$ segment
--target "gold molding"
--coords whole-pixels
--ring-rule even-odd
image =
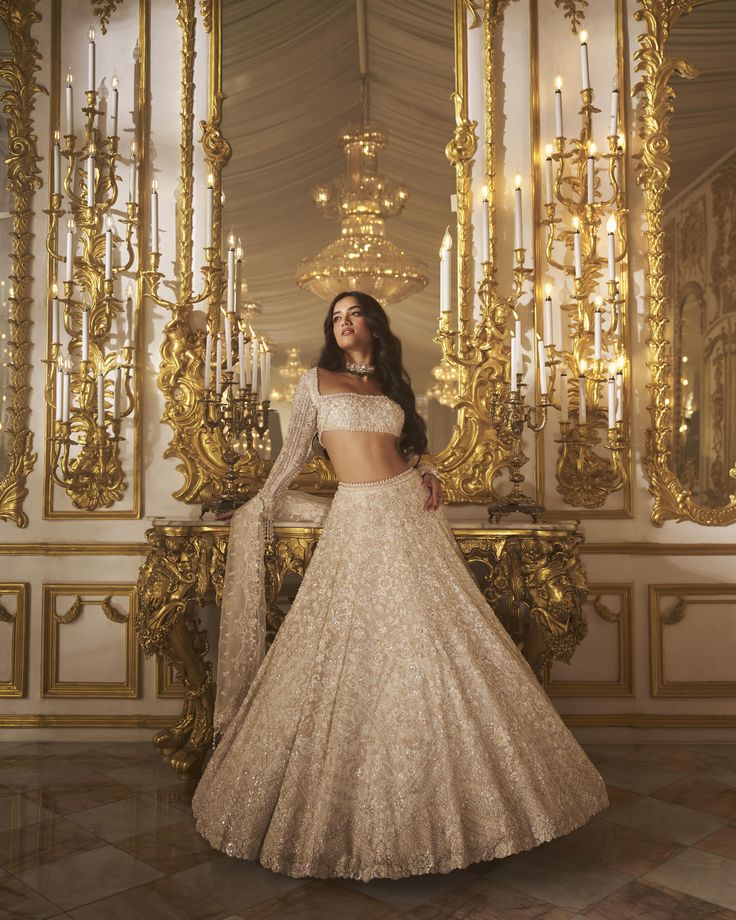
[[[693,78],[698,72],[685,61],[668,56],[667,43],[671,28],[682,15],[690,12],[693,6],[692,0],[639,0],[639,7],[633,16],[645,26],[638,38],[639,48],[634,55],[637,72],[642,76],[632,92],[640,97],[640,134],[642,145],[636,172],[637,181],[644,193],[647,243],[648,327],[649,406],[650,426],[647,430],[642,463],[649,479],[649,490],[654,499],[651,514],[652,523],[660,527],[666,520],[689,521],[707,526],[726,526],[736,522],[736,497],[720,508],[707,508],[699,505],[671,469],[672,395],[667,376],[667,325],[669,321],[666,292],[663,200],[672,167],[668,131],[675,93],[671,84],[672,77]]]
[[[561,714],[562,721],[569,727],[579,727],[602,728],[609,727],[647,729],[702,729],[706,730],[727,729],[736,729],[736,715],[725,714],[627,713],[613,714],[605,713],[571,714]]]
[[[41,698],[69,698],[102,699],[115,698],[138,699],[140,695],[140,652],[136,638],[134,625],[138,607],[138,597],[135,585],[122,583],[85,583],[61,584],[43,584],[41,663]],[[99,604],[104,614],[110,621],[125,624],[125,680],[120,683],[104,681],[61,681],[58,676],[59,654],[59,630],[61,626],[73,623],[80,617],[85,603]],[[110,603],[111,595],[122,595],[128,598],[128,615],[119,614]],[[61,615],[56,608],[57,597],[75,595],[75,599],[68,611]]]
[[[9,155],[4,165],[12,217],[11,250],[11,274],[14,296],[8,298],[10,326],[12,330],[11,378],[9,416],[9,469],[0,483],[0,520],[10,521],[21,527],[28,526],[28,518],[22,507],[28,492],[26,481],[39,456],[33,452],[33,433],[29,424],[29,398],[31,375],[30,353],[32,240],[33,204],[34,193],[41,186],[37,140],[33,127],[35,94],[46,91],[35,80],[39,65],[38,43],[31,35],[32,27],[42,19],[36,8],[36,0],[0,0],[0,23],[7,31],[14,59],[0,61],[0,81],[4,87],[0,93],[0,102],[7,117]]]
[[[591,605],[601,618],[614,622],[618,627],[618,681],[576,680],[550,680],[548,667],[545,676],[545,685],[551,697],[634,697],[633,682],[633,657],[632,598],[633,586],[629,584],[598,583],[589,585],[589,598],[587,604]],[[615,613],[600,602],[601,595],[619,595],[619,609]]]
[[[612,555],[683,556],[720,556],[725,557],[736,555],[736,544],[714,544],[708,543],[680,544],[645,542],[626,542],[622,543],[582,543],[580,550],[580,554]]]
[[[130,543],[0,543],[0,556],[68,556],[145,556],[148,550],[148,544]]]
[[[0,714],[0,729],[49,728],[151,728],[166,727],[176,722],[176,717],[168,715],[144,714],[44,714],[19,713],[11,714]]]
[[[710,605],[715,604],[736,605],[736,585],[732,584],[673,584],[649,586],[649,623],[651,696],[655,698],[727,698],[736,697],[736,681],[668,681],[665,676],[663,639],[663,626],[674,626],[684,619],[688,601]],[[662,610],[662,601],[666,597],[676,601],[673,610],[666,612]],[[714,641],[718,642],[719,636],[713,636]]]
[[[0,584],[0,623],[12,623],[12,634],[10,646],[11,672],[10,680],[0,682],[0,697],[24,697],[26,693],[26,663],[28,655],[27,642],[28,641],[30,587],[29,583],[19,583],[8,582]],[[4,595],[13,595],[15,599],[15,613],[9,613],[2,602]]]

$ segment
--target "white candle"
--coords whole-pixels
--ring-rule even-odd
[[[584,424],[587,419],[586,390],[586,379],[583,372],[578,378],[579,390],[579,407],[578,420],[580,424]]]
[[[615,252],[615,235],[617,224],[615,216],[611,215],[607,223],[608,239],[608,281],[616,281],[615,262],[616,255]]]
[[[234,309],[235,262],[235,241],[234,237],[231,233],[228,239],[227,268],[227,311],[231,313]]]
[[[241,297],[240,293],[241,285],[243,250],[242,244],[240,238],[238,238],[235,250],[236,263],[235,268],[234,296],[235,310],[237,311],[239,307]]]
[[[555,81],[555,115],[556,137],[560,138],[564,136],[563,131],[563,115],[561,90],[562,86],[562,78],[558,75]]]
[[[270,400],[271,382],[271,355],[269,351],[266,351],[266,360],[265,369],[266,375],[264,389],[265,398]]]
[[[244,334],[242,330],[238,330],[238,352],[239,374],[239,386],[240,390],[244,390],[246,386],[245,365],[245,357]]]
[[[587,199],[589,204],[594,203],[595,191],[595,157],[597,148],[595,144],[591,142],[589,146],[589,154],[587,162]]]
[[[67,223],[66,258],[65,282],[73,282],[74,256],[74,237],[75,225],[74,220],[70,218]]]
[[[91,208],[95,202],[95,160],[94,156],[95,150],[94,144],[90,144],[88,149],[87,164],[87,206]]]
[[[225,317],[225,340],[226,362],[226,370],[230,372],[232,371],[232,339],[231,318],[231,314],[227,313]]]
[[[600,309],[596,309],[594,312],[594,358],[597,360],[601,360],[602,354],[602,344],[601,340],[602,334],[602,314]]]
[[[616,402],[616,421],[623,421],[623,373],[620,369],[616,376],[616,393],[617,397]]]
[[[137,195],[137,163],[135,142],[131,142],[131,158],[129,166],[129,176],[128,180],[129,192],[129,196],[128,200],[135,203]]]
[[[579,225],[579,220],[576,215],[573,219],[574,233],[573,231],[574,254],[574,264],[575,278],[577,279],[582,278],[582,264],[581,239]]]
[[[610,136],[618,136],[618,119],[619,97],[619,89],[615,86],[612,91],[611,100],[610,125]]]
[[[63,378],[63,372],[60,365],[57,363],[55,378],[55,421],[61,421],[63,417],[63,389],[64,385]]]
[[[88,91],[95,91],[95,40],[94,42],[95,34],[94,29],[90,28],[88,32],[88,74],[87,87]]]
[[[560,404],[561,422],[567,423],[569,420],[569,413],[568,390],[567,386],[568,382],[568,377],[566,371],[563,370],[560,375]]]
[[[58,293],[58,288],[55,282],[52,286],[51,312],[52,314],[52,336],[51,338],[52,344],[60,344],[60,323]]]
[[[65,370],[63,383],[62,406],[62,421],[68,423],[70,411],[70,374]]]
[[[106,219],[105,244],[105,258],[104,262],[105,274],[105,281],[112,281],[112,268],[113,246],[113,232],[111,219],[108,215]]]
[[[450,253],[452,242],[448,227],[444,235],[439,253],[440,257],[440,313],[447,313],[451,311],[451,276]]]
[[[219,395],[222,389],[221,376],[222,347],[222,336],[218,333],[216,340],[215,372],[215,389],[217,394]]]
[[[510,366],[510,388],[512,392],[518,390],[517,381],[518,351],[518,341],[514,335],[511,339]]]
[[[590,89],[590,82],[587,39],[588,35],[587,31],[582,30],[580,34],[581,65],[582,79],[582,86],[584,90]]]
[[[205,212],[205,246],[210,249],[213,244],[213,221],[214,199],[214,175],[209,173],[208,178]]]
[[[548,378],[547,374],[548,370],[546,360],[545,346],[543,340],[539,338],[538,343],[539,377],[540,381],[540,391],[543,396],[546,396],[548,392]]]
[[[103,428],[105,424],[104,403],[104,382],[103,373],[98,373],[97,390],[97,412],[98,426]]]
[[[66,77],[66,91],[65,95],[66,103],[66,125],[67,129],[66,133],[68,136],[74,134],[74,117],[73,94],[73,76],[70,69]]]
[[[158,198],[158,183],[155,177],[152,181],[151,210],[151,239],[152,251],[159,254],[159,221]]]
[[[122,368],[118,365],[115,369],[113,396],[113,419],[119,419],[120,415],[120,402],[122,382]]]
[[[246,384],[251,386],[251,350],[244,346],[244,356],[245,366]]]
[[[126,323],[124,347],[131,347],[132,337],[132,325],[133,303],[133,287],[131,283],[128,283],[126,293],[126,312],[125,317]]]
[[[522,206],[521,176],[517,175],[515,179],[515,188],[514,195],[515,207],[514,214],[515,218],[514,245],[514,249],[518,250],[523,248],[523,237]]]
[[[54,134],[53,157],[53,194],[62,195],[61,174],[61,157],[59,139],[59,132],[57,129]]]
[[[482,190],[481,223],[482,221],[482,261],[486,262],[490,262],[490,246],[489,223],[489,203],[488,199],[489,193],[488,185],[483,185]]]
[[[259,348],[257,339],[254,335],[252,342],[251,368],[252,376],[251,384],[253,392],[256,392],[258,388],[258,362]]]
[[[608,381],[608,429],[615,429],[616,406],[615,379],[611,376]]]
[[[554,178],[552,154],[553,150],[552,145],[548,144],[546,146],[545,172],[546,180],[545,189],[546,193],[545,198],[545,204],[551,204],[554,200]]]
[[[259,365],[260,369],[261,389],[260,397],[262,401],[268,399],[268,394],[266,390],[266,353],[261,351]]]
[[[111,122],[111,135],[116,137],[118,128],[118,112],[119,94],[118,90],[119,82],[117,75],[113,75],[111,82],[112,86]]]
[[[203,373],[204,381],[204,389],[208,392],[211,388],[211,383],[210,379],[212,350],[212,337],[211,332],[207,331],[206,338],[205,357]]]
[[[89,310],[85,308],[82,311],[82,350],[81,359],[84,361],[88,360],[89,354]]]
[[[551,285],[546,285],[546,294],[544,302],[544,344],[549,345],[553,344],[554,337],[552,315]]]

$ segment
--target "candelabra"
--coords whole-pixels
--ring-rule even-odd
[[[546,228],[545,258],[549,266],[571,279],[572,296],[559,307],[568,317],[569,348],[555,342],[551,285],[547,287],[544,308],[544,352],[551,375],[550,399],[558,391],[560,411],[560,446],[556,468],[559,490],[569,505],[599,508],[610,494],[624,487],[626,476],[624,457],[628,444],[623,408],[626,361],[623,342],[624,302],[616,270],[626,257],[625,223],[621,219],[626,212],[622,188],[623,146],[618,131],[619,89],[612,90],[608,152],[599,154],[593,140],[592,115],[601,111],[594,106],[588,71],[587,33],[580,34],[583,79],[580,135],[566,138],[563,127],[562,82],[558,76],[555,89],[555,143],[546,145],[544,217],[540,224]],[[607,212],[607,257],[597,253],[599,231]],[[606,424],[605,394],[608,400],[606,445],[611,458],[600,455],[596,449],[601,443],[600,432]],[[558,244],[572,253],[572,265],[566,264],[555,254]],[[604,265],[608,267],[604,293],[599,294]],[[602,194],[602,173],[607,175],[608,190],[604,198]],[[576,380],[571,399],[568,390],[571,377]],[[576,413],[572,421],[569,412],[570,400]]]
[[[126,485],[120,450],[122,420],[133,413],[135,403],[132,380],[134,364],[133,327],[133,287],[129,282],[125,301],[116,293],[135,262],[133,236],[138,218],[135,147],[131,151],[128,196],[124,211],[116,207],[119,193],[118,80],[112,79],[112,92],[105,111],[98,108],[98,94],[95,87],[95,54],[94,31],[89,32],[88,80],[83,135],[78,138],[74,130],[73,80],[70,73],[67,78],[66,95],[67,128],[62,145],[58,129],[54,138],[47,242],[52,278],[50,301],[52,330],[46,398],[54,413],[53,433],[50,439],[50,469],[54,482],[65,489],[75,507],[88,511],[110,506],[122,498]],[[118,353],[106,349],[114,322],[122,315],[125,320],[125,340]],[[65,255],[57,252],[62,217],[67,217]],[[100,128],[105,115],[111,130],[106,135]],[[65,269],[60,291],[58,276],[61,264]],[[75,355],[79,354],[79,363],[75,370]],[[67,162],[62,174],[62,159]]]

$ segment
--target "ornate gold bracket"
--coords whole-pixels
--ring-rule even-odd
[[[640,118],[641,152],[638,156],[636,176],[645,196],[649,306],[647,320],[649,328],[648,355],[650,401],[648,408],[650,420],[642,463],[649,479],[649,489],[654,498],[650,520],[659,527],[667,520],[690,521],[709,526],[726,526],[736,522],[736,495],[721,508],[709,508],[699,505],[671,468],[671,439],[673,429],[671,388],[667,378],[667,326],[669,321],[666,291],[664,215],[663,201],[671,170],[671,158],[668,131],[675,93],[671,85],[672,77],[694,78],[698,72],[685,61],[667,55],[667,43],[671,29],[680,16],[693,10],[692,0],[640,0],[634,17],[645,25],[638,39],[640,48],[635,52],[636,70],[642,77],[632,92],[641,99]]]
[[[19,527],[26,527],[29,519],[21,507],[27,494],[26,481],[37,460],[37,454],[33,452],[33,434],[29,426],[30,409],[28,404],[31,368],[29,357],[31,347],[30,332],[33,196],[41,184],[36,136],[33,132],[33,118],[36,93],[47,92],[35,80],[39,60],[38,43],[31,35],[32,27],[42,19],[36,9],[36,0],[0,0],[0,22],[8,32],[13,59],[0,61],[0,82],[4,87],[0,95],[0,102],[7,117],[9,155],[4,165],[11,208],[11,272],[12,296],[8,297],[9,321],[11,336],[9,361],[11,369],[8,438],[9,468],[0,483],[0,520],[12,521]]]

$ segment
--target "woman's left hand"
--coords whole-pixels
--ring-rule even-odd
[[[422,485],[429,490],[430,494],[428,496],[424,506],[424,510],[435,510],[440,504],[442,500],[441,482],[434,474],[427,472],[422,475]]]

